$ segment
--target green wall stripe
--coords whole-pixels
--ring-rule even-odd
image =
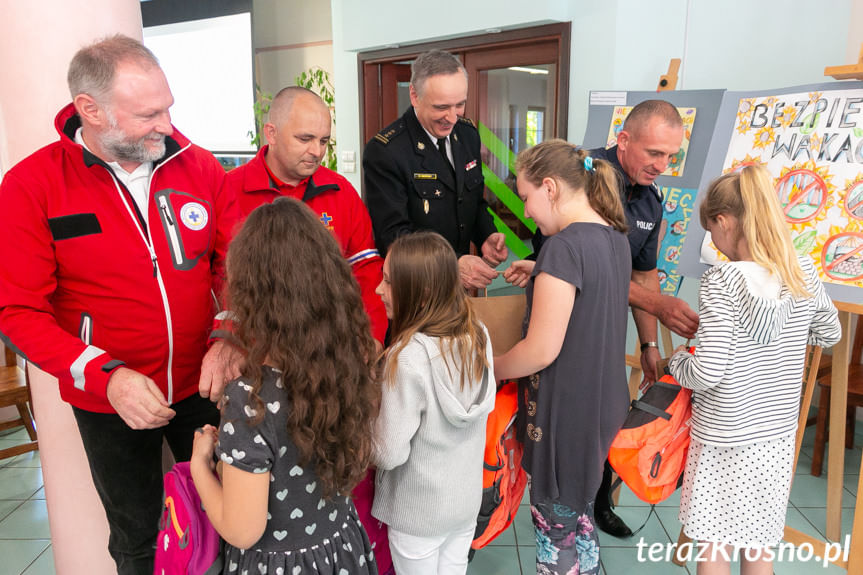
[[[535,232],[536,228],[536,224],[529,218],[525,217],[524,212],[524,204],[516,194],[483,162],[482,169],[485,184],[492,192],[531,232]]]
[[[515,166],[515,162],[516,156],[503,141],[502,141],[486,126],[482,122],[478,122],[478,129],[481,139],[481,141],[502,164],[507,165],[509,170],[514,174],[516,173]]]
[[[510,229],[502,219],[489,207],[488,210],[492,216],[497,230],[505,235],[505,241],[508,248],[520,259],[524,259],[533,252],[528,248],[522,240],[516,235],[514,231]]]

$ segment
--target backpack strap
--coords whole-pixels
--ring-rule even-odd
[[[633,409],[639,409],[655,416],[660,417],[666,420],[670,420],[672,416],[665,411],[642,401],[638,400],[633,400],[631,405]]]
[[[655,510],[656,504],[651,504],[649,512],[645,520],[642,525],[635,530],[630,537],[633,537],[639,533],[646,525],[650,519],[651,515],[655,514]]]
[[[655,504],[651,504],[651,507],[647,517],[641,526],[631,533],[630,537],[634,536],[640,532],[646,525],[649,520],[651,515],[655,513]],[[612,493],[619,487],[624,483],[620,476],[617,476],[614,481],[613,481],[609,490],[609,493]]]

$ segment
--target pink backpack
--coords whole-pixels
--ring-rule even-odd
[[[176,464],[165,476],[164,481],[165,498],[163,511],[159,525],[160,530],[157,537],[154,575],[209,575],[221,572],[223,563],[219,536],[206,515],[193,482],[188,461]]]

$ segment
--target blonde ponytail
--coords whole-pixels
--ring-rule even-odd
[[[754,262],[763,266],[779,277],[795,298],[811,297],[806,285],[806,280],[797,258],[785,218],[781,210],[769,172],[761,165],[746,166],[739,172],[731,172],[719,177],[711,183],[700,209],[700,219],[704,228],[720,214],[729,214],[739,221],[739,231],[747,243]]]
[[[806,287],[806,281],[796,255],[786,221],[780,207],[770,175],[763,166],[748,166],[740,172],[740,192],[743,204],[743,216],[741,223],[743,234],[747,241],[754,261],[766,267],[779,276],[795,297],[802,298],[811,296]]]

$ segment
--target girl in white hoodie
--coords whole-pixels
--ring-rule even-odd
[[[731,261],[714,266],[702,275],[699,300],[698,344],[693,355],[679,348],[669,362],[670,372],[682,386],[692,389],[693,416],[692,441],[685,470],[679,517],[688,536],[707,545],[697,568],[698,575],[730,574],[730,560],[737,548],[743,575],[772,574],[772,550],[782,537],[792,473],[802,377],[807,343],[827,347],[837,342],[841,334],[836,309],[825,291],[811,260],[797,256],[769,174],[763,166],[751,166],[722,176],[711,184],[700,206],[700,222],[711,234],[715,246]]]
[[[434,232],[419,232],[401,237],[390,246],[383,268],[383,280],[376,291],[381,296],[391,323],[391,344],[383,358],[383,394],[376,432],[375,462],[378,469],[372,515],[389,526],[389,540],[395,571],[400,575],[427,574],[465,574],[482,494],[482,465],[487,415],[493,410],[496,389],[489,336],[470,306],[470,302],[460,282],[456,255],[446,240]]]

